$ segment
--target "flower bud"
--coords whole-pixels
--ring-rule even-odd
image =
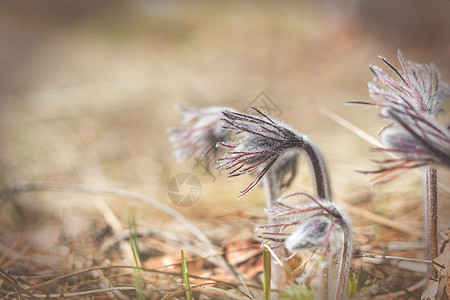
[[[331,225],[331,221],[329,217],[323,216],[316,216],[307,220],[298,226],[298,228],[293,231],[291,235],[286,238],[285,246],[288,251],[292,253],[302,249],[313,249],[318,247],[324,244],[329,234]]]

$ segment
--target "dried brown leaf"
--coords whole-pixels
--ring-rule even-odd
[[[434,260],[435,263],[433,265],[438,272],[438,276],[437,280],[432,278],[428,280],[426,288],[422,295],[422,300],[435,299],[441,299],[445,292],[448,300],[450,293],[450,244],[447,244],[442,254],[435,259]]]

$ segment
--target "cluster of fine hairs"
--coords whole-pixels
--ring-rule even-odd
[[[183,127],[169,129],[174,147],[174,154],[180,162],[192,157],[208,169],[213,167],[226,170],[229,178],[249,173],[256,174],[248,185],[240,191],[239,198],[244,196],[262,181],[266,194],[268,224],[256,228],[256,236],[271,246],[279,264],[272,263],[272,278],[277,287],[283,287],[284,281],[281,262],[278,258],[284,249],[292,256],[305,249],[320,250],[324,253],[341,253],[334,299],[343,299],[350,268],[353,241],[351,224],[345,211],[333,201],[326,164],[320,151],[309,137],[253,107],[251,113],[241,113],[231,108],[215,107],[198,109],[178,107],[184,114]],[[404,60],[399,51],[398,57],[402,70],[397,69],[385,59],[380,59],[395,73],[393,78],[378,67],[370,66],[375,78],[369,84],[369,94],[376,102],[350,102],[382,107],[379,117],[389,123],[380,132],[382,147],[372,149],[390,154],[395,158],[376,161],[379,165],[378,170],[364,172],[378,174],[375,180],[378,184],[390,181],[409,169],[426,166],[425,181],[426,218],[428,255],[431,260],[437,256],[437,178],[435,165],[450,167],[450,129],[436,122],[436,117],[450,94],[450,87],[441,81],[435,65],[424,65]],[[301,153],[310,164],[315,190],[314,196],[299,192],[283,196],[283,189],[289,187],[297,172],[297,165]],[[322,298],[328,298],[329,268],[333,266],[329,265],[321,270],[320,290]],[[284,202],[297,197],[308,199],[306,203],[293,206]]]

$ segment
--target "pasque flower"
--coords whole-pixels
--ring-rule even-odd
[[[346,213],[341,206],[334,202],[327,200],[323,200],[317,199],[305,193],[293,193],[278,199],[276,207],[266,210],[269,215],[273,217],[274,223],[258,227],[256,233],[259,238],[275,242],[275,246],[282,243],[287,249],[291,253],[304,249],[315,249],[326,246],[329,241],[330,234],[334,226],[351,228],[350,222]],[[306,197],[313,202],[293,206],[285,204],[282,202],[293,197]],[[285,235],[286,231],[293,226],[297,228],[290,233]],[[275,230],[266,231],[271,228],[277,228]]]
[[[342,299],[348,278],[349,267],[352,255],[352,249],[353,237],[351,224],[346,213],[339,205],[332,201],[316,199],[305,193],[295,193],[278,199],[277,207],[266,211],[272,216],[273,223],[261,226],[256,229],[256,234],[258,238],[274,243],[273,247],[283,246],[291,253],[296,253],[303,250],[327,249],[331,250],[335,244],[340,245],[342,248],[338,281],[336,293],[336,299]],[[313,202],[294,206],[287,205],[282,202],[287,199],[299,196],[309,198]],[[331,237],[336,241],[336,234],[342,234],[342,243],[337,242],[333,243]]]
[[[247,187],[241,192],[240,197],[246,194],[264,178],[264,184],[269,212],[269,225],[260,227],[266,229],[260,237],[280,242],[291,252],[296,252],[302,249],[312,249],[328,245],[333,228],[340,228],[344,239],[338,287],[335,299],[341,299],[347,278],[351,254],[351,226],[345,214],[337,205],[331,203],[331,191],[325,163],[320,151],[310,139],[289,126],[268,116],[254,107],[255,115],[239,113],[231,109],[215,107],[205,109],[192,109],[180,108],[185,115],[183,122],[187,127],[170,129],[172,140],[178,160],[184,160],[194,155],[208,163],[219,154],[216,144],[227,151],[222,157],[217,160],[219,169],[225,169],[229,171],[228,177],[236,176],[255,171],[258,173]],[[304,153],[311,165],[318,200],[308,195],[315,202],[310,206],[292,207],[276,202],[281,190],[290,185],[296,174],[300,152]],[[272,274],[277,282],[283,284],[282,267],[272,265]],[[283,229],[293,225],[299,225],[291,234],[283,233]],[[323,286],[328,286],[326,275],[322,281]],[[281,220],[288,220],[289,224],[280,224]],[[220,110],[222,116],[218,123]],[[228,133],[235,132],[233,137]]]
[[[390,123],[381,131],[380,136],[383,147],[375,148],[374,150],[395,154],[395,158],[378,161],[380,166],[378,170],[363,173],[380,173],[375,179],[379,184],[392,180],[408,170],[417,167],[426,166],[424,174],[425,226],[425,233],[427,249],[427,258],[432,261],[438,254],[438,210],[437,171],[434,165],[439,165],[450,167],[450,128],[440,124],[436,119],[444,103],[450,96],[450,89],[448,84],[441,81],[440,75],[436,67],[432,64],[421,64],[404,60],[399,50],[398,57],[402,70],[398,70],[385,59],[381,57],[383,61],[395,74],[395,79],[387,74],[379,67],[370,66],[375,78],[369,85],[369,93],[376,103],[362,102],[358,103],[382,106],[380,117]],[[429,264],[427,276],[432,276],[433,270]]]
[[[385,59],[381,57],[383,61],[395,74],[395,78],[390,76],[377,66],[370,67],[374,75],[373,81],[368,84],[370,96],[378,102],[358,102],[363,104],[376,105],[382,107],[380,117],[391,123],[381,131],[380,136],[383,147],[373,149],[377,151],[382,151],[396,154],[398,158],[378,161],[380,165],[380,169],[366,173],[381,173],[380,179],[384,176],[388,177],[383,182],[391,180],[405,171],[416,167],[433,164],[439,164],[450,167],[450,130],[437,122],[436,117],[441,110],[444,103],[450,96],[450,89],[447,83],[442,82],[437,68],[432,64],[421,64],[405,60],[399,50],[398,57],[402,70],[397,69]]]
[[[252,115],[234,112],[227,110],[223,111],[222,123],[224,128],[236,132],[235,140],[219,143],[220,146],[229,150],[223,157],[218,160],[219,167],[229,171],[228,177],[237,176],[255,171],[258,173],[241,193],[239,198],[245,195],[262,180],[265,189],[267,208],[273,208],[283,188],[289,186],[296,174],[300,151],[305,153],[311,167],[318,197],[329,200],[331,196],[331,191],[325,163],[319,150],[309,138],[287,125],[270,117],[256,108],[252,108],[256,114]],[[272,263],[272,274],[276,286],[284,286],[283,270],[280,265]],[[269,214],[269,223],[273,223],[273,218]]]
[[[222,116],[221,112],[225,109],[229,111],[235,111],[231,108],[222,107],[194,108],[189,108],[178,106],[176,107],[185,115],[181,123],[186,126],[183,127],[169,128],[168,131],[171,135],[170,140],[173,144],[174,149],[173,153],[179,163],[191,157],[195,157],[196,163],[201,165],[208,169],[211,165],[215,163],[220,154],[220,149],[216,147],[217,143],[224,141],[229,136],[229,132],[221,127],[219,121]]]
[[[237,176],[254,171],[259,171],[256,176],[245,189],[241,191],[240,197],[249,192],[263,177],[272,167],[275,173],[277,182],[282,183],[286,174],[291,173],[291,176],[285,184],[289,184],[295,174],[298,157],[297,153],[292,153],[292,150],[304,150],[309,158],[314,170],[317,189],[320,197],[325,198],[329,197],[328,176],[326,172],[325,164],[318,150],[308,137],[298,132],[289,126],[279,121],[274,120],[256,108],[252,108],[256,113],[256,115],[245,114],[224,110],[222,119],[223,127],[234,131],[241,139],[235,142],[227,142],[219,143],[219,145],[230,150],[223,157],[218,160],[219,167],[229,171],[228,177]]]

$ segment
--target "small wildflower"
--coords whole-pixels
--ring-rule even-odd
[[[349,275],[352,252],[353,237],[351,224],[345,211],[337,203],[327,200],[318,200],[304,193],[295,193],[282,198],[278,202],[278,207],[267,211],[271,216],[272,214],[274,222],[268,225],[260,226],[256,229],[256,234],[258,238],[274,243],[273,248],[284,246],[293,255],[302,250],[315,250],[321,248],[332,253],[337,249],[341,249],[339,271],[335,294],[335,299],[343,299],[345,290]],[[294,196],[305,196],[314,202],[292,206],[284,204],[283,201]],[[342,240],[336,240],[336,233],[342,237]],[[286,232],[292,228],[291,232]]]
[[[169,140],[173,143],[174,149],[173,153],[179,163],[193,156],[195,157],[197,165],[203,165],[208,170],[219,156],[219,149],[215,146],[220,142],[226,140],[229,134],[219,123],[222,110],[226,109],[230,111],[235,111],[230,108],[220,107],[213,107],[197,109],[178,106],[177,107],[184,115],[182,123],[186,127],[170,128],[167,130],[171,135]]]
[[[379,133],[383,147],[371,149],[395,154],[398,158],[377,161],[380,165],[380,169],[373,171],[367,171],[362,173],[380,173],[375,179],[379,184],[390,181],[410,169],[427,165],[438,164],[450,167],[450,131],[437,122],[436,117],[441,110],[446,99],[450,97],[450,89],[448,84],[441,81],[440,75],[436,67],[432,64],[421,64],[405,60],[399,50],[398,57],[401,67],[400,72],[385,59],[381,57],[382,61],[397,75],[397,80],[389,76],[381,68],[374,66],[369,67],[374,74],[374,80],[369,85],[369,95],[378,102],[373,103],[367,102],[357,102],[359,103],[379,106],[383,108],[379,117],[391,123]]]
[[[249,192],[263,177],[277,160],[286,150],[298,148],[302,148],[304,144],[304,136],[288,126],[278,121],[272,119],[254,107],[253,109],[259,114],[255,116],[224,110],[222,120],[224,128],[232,130],[244,137],[237,143],[219,143],[221,147],[232,149],[218,160],[219,164],[218,168],[223,168],[229,171],[228,177],[237,176],[257,170],[260,170],[258,174],[251,182],[241,193],[240,197]],[[290,168],[291,172],[295,172],[292,166],[297,161],[297,156],[290,156],[287,164]],[[288,171],[276,176],[280,182]]]
[[[273,217],[274,223],[258,227],[256,231],[257,236],[262,239],[272,241],[279,245],[284,245],[289,252],[293,253],[303,249],[314,249],[327,246],[331,232],[335,226],[352,228],[348,217],[344,210],[336,203],[326,200],[318,200],[307,194],[303,193],[294,193],[279,199],[277,207],[266,211]],[[282,203],[285,200],[296,196],[305,196],[313,201],[312,203],[304,203],[296,206],[292,206]],[[295,225],[295,229],[289,234],[284,232]]]

